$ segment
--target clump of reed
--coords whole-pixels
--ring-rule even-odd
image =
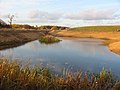
[[[39,40],[41,43],[49,44],[54,43],[60,42],[61,40],[57,38],[54,38],[56,37],[49,35],[45,35],[47,36],[41,36]]]
[[[107,72],[104,68],[100,73],[101,74],[90,74],[90,75],[86,73],[78,72],[74,73],[66,72],[66,74],[62,76],[58,76],[51,73],[48,69],[42,68],[36,68],[24,67],[19,63],[16,61],[12,61],[0,59],[0,90],[120,90],[120,83],[119,81],[114,79],[112,75],[108,70]]]

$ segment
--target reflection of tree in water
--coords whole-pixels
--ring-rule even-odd
[[[32,49],[38,50],[40,48],[45,48],[43,47],[47,48],[45,47],[50,46],[57,47],[55,46],[60,47],[54,44],[42,44],[38,41],[40,40],[36,40],[36,41],[31,42],[27,44],[26,43],[26,47],[28,47]]]

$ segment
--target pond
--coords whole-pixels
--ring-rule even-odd
[[[24,45],[14,48],[3,50],[0,51],[0,57],[5,57],[12,60],[15,59],[24,60],[22,61],[30,62],[33,66],[34,64],[36,65],[44,67],[50,68],[58,74],[63,72],[63,68],[72,68],[73,71],[80,69],[81,69],[84,71],[89,71],[95,73],[96,73],[100,72],[103,67],[107,69],[112,71],[113,73],[119,77],[120,77],[120,56],[110,51],[107,46],[102,45],[102,40],[90,38],[59,38],[63,40],[62,41],[58,43],[45,45],[47,44],[41,44],[38,40],[30,42]]]

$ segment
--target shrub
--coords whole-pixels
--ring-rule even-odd
[[[49,35],[45,36],[41,36],[39,40],[41,43],[49,44],[54,43],[60,42],[62,40],[59,40],[59,39]]]

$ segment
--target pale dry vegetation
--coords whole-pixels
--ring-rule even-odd
[[[74,73],[66,71],[64,76],[59,76],[52,74],[49,70],[44,68],[40,68],[36,67],[32,68],[28,66],[22,66],[22,64],[17,61],[11,61],[4,59],[0,59],[0,90],[120,90],[120,82],[114,78],[110,72],[103,69],[102,70],[99,74],[93,74],[83,73],[82,71],[78,72],[74,72]]]

